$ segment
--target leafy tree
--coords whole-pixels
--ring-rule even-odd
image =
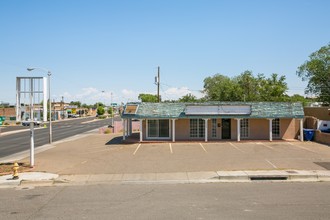
[[[190,103],[196,102],[198,101],[196,96],[193,95],[190,93],[186,95],[181,97],[178,101],[181,102],[192,102]]]
[[[70,105],[76,105],[79,109],[81,106],[81,102],[79,101],[72,101],[71,100]]]
[[[298,67],[297,74],[303,81],[308,81],[307,89],[306,87],[305,92],[306,94],[310,93],[318,96],[318,100],[326,103],[330,105],[330,42],[327,46],[323,46],[317,51],[311,54],[308,61],[305,61],[305,63]]]
[[[206,98],[209,100],[216,101],[235,101],[231,95],[232,95],[234,90],[235,90],[235,86],[232,80],[228,77],[220,74],[213,75],[215,76],[205,78],[204,81],[204,93],[206,94]]]
[[[241,95],[240,96],[240,100],[247,101],[254,101],[258,100],[258,95],[259,97],[258,90],[258,82],[257,78],[254,77],[251,71],[245,71],[235,79],[237,82],[239,86],[238,91]]]
[[[266,79],[262,82],[265,84],[261,87],[261,92],[260,94],[262,98],[261,100],[264,101],[285,101],[286,93],[286,92],[288,89],[287,85],[285,81],[285,76],[282,76],[278,77],[278,74],[274,73],[273,73],[270,78]]]
[[[90,109],[91,107],[91,105],[86,105],[88,104],[84,103],[80,106],[83,108]]]
[[[109,107],[107,111],[108,114],[111,115],[113,114],[113,107]]]
[[[251,71],[245,71],[240,75],[236,77],[230,78],[226,76],[218,74],[204,79],[204,93],[206,94],[205,98],[212,101],[284,101],[286,97],[287,85],[285,81],[285,76],[280,76],[277,74],[272,74],[270,78],[266,78],[263,74],[258,74],[257,77],[254,77]]]
[[[102,102],[98,102],[94,104],[93,107],[93,108],[97,108],[101,106],[101,107],[105,107],[105,106]]]
[[[295,94],[291,96],[287,96],[285,100],[285,101],[290,102],[301,102],[304,106],[307,105],[308,101],[309,102],[311,101],[309,100],[303,96],[302,96],[298,94]]]
[[[147,94],[142,94],[144,93],[140,94],[139,93],[138,99],[139,99],[143,102],[151,102],[155,103],[158,102],[158,98],[157,95]]]
[[[100,105],[97,109],[97,114],[100,115],[104,115],[105,111],[105,109],[101,106]]]

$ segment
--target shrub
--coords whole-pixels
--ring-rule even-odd
[[[104,119],[108,117],[104,115],[100,115],[99,114],[98,119]]]
[[[112,129],[108,128],[104,130],[104,134],[108,134],[112,133]]]

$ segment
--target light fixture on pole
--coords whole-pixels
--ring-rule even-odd
[[[42,70],[47,72],[48,78],[48,92],[49,108],[49,144],[52,144],[52,123],[51,100],[51,71],[48,70],[43,68],[38,67],[35,67],[31,68],[27,68],[28,71],[32,71],[37,69]]]

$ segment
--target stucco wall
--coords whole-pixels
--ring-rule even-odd
[[[304,112],[305,116],[312,116],[318,118],[316,119],[325,120],[330,120],[330,107],[304,107]]]
[[[188,119],[183,119],[179,120],[176,120],[175,125],[176,129],[176,139],[179,140],[188,140],[190,135],[190,120]]]
[[[123,131],[123,122],[121,121],[114,121],[114,133],[122,133]],[[139,121],[132,121],[132,128],[133,132],[135,131],[139,131],[140,125]]]
[[[265,140],[269,140],[269,120],[265,119],[249,119],[249,136],[247,139]]]
[[[269,119],[249,119],[249,138],[241,138],[241,140],[247,139],[250,140],[269,140]],[[300,123],[300,119],[280,119],[280,138],[273,138],[274,140],[279,139],[294,139],[299,135]],[[190,119],[180,119],[175,121],[175,140],[204,140],[204,138],[190,138]],[[217,137],[212,139],[212,120],[208,120],[208,140],[221,140],[221,136],[222,128],[217,126]],[[237,120],[231,118],[231,140],[237,140]],[[146,120],[143,120],[143,139],[145,140],[147,135],[146,130]],[[133,130],[139,130],[139,122],[133,122],[135,129]],[[172,120],[170,120],[170,138],[172,138]],[[122,124],[121,122],[117,125],[122,129]],[[221,117],[216,122],[221,124]]]
[[[300,135],[300,119],[281,119],[281,138],[284,139],[293,139],[298,138],[298,135]]]
[[[319,131],[321,130],[316,130],[315,132],[314,141],[316,141],[316,142],[325,144],[330,145],[330,133],[326,133]]]

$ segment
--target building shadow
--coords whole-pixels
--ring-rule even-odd
[[[113,138],[104,145],[121,145],[130,144],[139,143],[139,133],[134,133],[130,136],[125,138],[127,139],[125,140],[124,141],[122,136],[118,136]]]

